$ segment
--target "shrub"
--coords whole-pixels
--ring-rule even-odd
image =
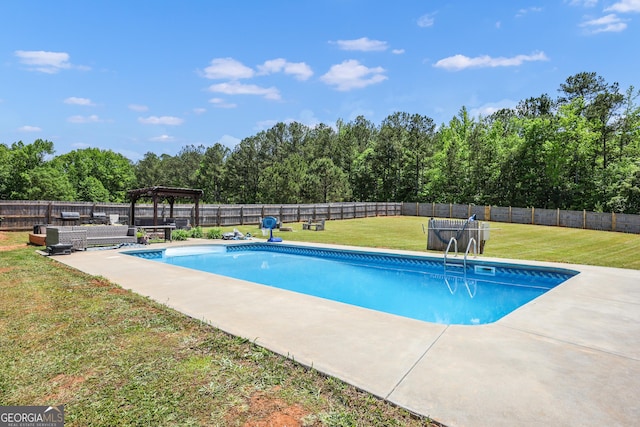
[[[178,229],[180,230],[174,230],[172,234],[172,239],[178,241],[182,241],[187,240],[190,236],[190,232],[186,230]]]
[[[192,228],[191,231],[191,237],[194,238],[202,238],[203,236],[203,231],[201,227],[199,225],[198,227]]]
[[[206,238],[209,239],[218,239],[222,238],[222,232],[220,228],[215,227],[210,229],[209,229],[206,234]]]

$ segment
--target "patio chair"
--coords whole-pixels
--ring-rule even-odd
[[[325,219],[322,219],[318,222],[310,222],[307,227],[306,229],[310,230],[319,231],[323,231],[325,228]],[[304,226],[306,224],[303,224],[303,228]]]

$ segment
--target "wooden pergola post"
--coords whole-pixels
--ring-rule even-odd
[[[169,216],[170,218],[174,218],[174,206],[175,198],[173,197],[169,197],[168,199],[170,206],[170,211]]]
[[[199,211],[199,201],[200,197],[199,196],[195,196],[195,226],[198,227],[199,225],[200,218]]]
[[[155,226],[159,225],[157,223],[157,210],[158,206],[157,199],[157,195],[158,194],[154,193],[152,199],[153,197],[153,225]]]
[[[138,198],[137,196],[131,196],[131,201],[129,219],[130,225],[134,225],[135,223],[135,204]]]

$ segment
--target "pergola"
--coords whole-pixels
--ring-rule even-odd
[[[158,225],[158,201],[168,201],[170,205],[170,217],[173,218],[173,213],[174,203],[176,198],[190,198],[194,200],[195,206],[195,226],[199,226],[199,201],[204,193],[202,189],[192,189],[168,187],[159,186],[151,187],[132,190],[128,190],[128,196],[131,200],[130,215],[130,224],[135,225],[135,205],[138,199],[145,197],[153,200],[153,225]]]

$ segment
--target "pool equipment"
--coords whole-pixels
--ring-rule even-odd
[[[270,217],[265,217],[262,221],[262,223],[261,228],[265,229],[269,229],[270,236],[268,240],[266,241],[271,242],[282,242],[282,238],[278,237],[273,237],[273,230],[277,225],[277,219],[274,217],[268,216]]]

